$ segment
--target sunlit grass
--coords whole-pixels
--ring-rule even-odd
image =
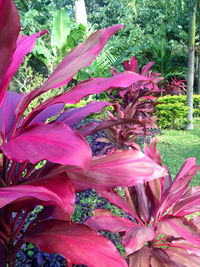
[[[197,160],[197,164],[200,164],[200,119],[195,119],[194,124],[194,129],[189,131],[190,130],[162,130],[162,135],[157,135],[158,143],[157,147],[161,155],[163,162],[169,169],[173,179],[180,169],[183,163],[187,158],[191,157],[195,157]],[[200,185],[200,170],[192,180],[191,183],[192,186]]]

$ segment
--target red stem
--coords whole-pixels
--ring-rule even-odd
[[[0,181],[3,187],[6,187],[6,184],[4,180],[0,177]]]
[[[27,210],[22,219],[19,225],[13,235],[12,240],[14,242],[17,236],[22,228],[22,227],[26,220],[30,212],[30,210]]]
[[[0,237],[4,238],[2,239],[6,241],[7,244],[9,241],[9,237],[1,231],[0,232]]]
[[[156,244],[154,242],[153,247],[167,246],[167,244],[166,243],[162,243]]]
[[[20,177],[20,176],[24,170],[26,165],[27,165],[28,161],[27,160],[23,162],[21,167],[19,171],[14,179],[12,183],[14,185],[16,185],[17,182]]]
[[[13,232],[14,232],[17,224],[19,220],[21,213],[18,213],[15,218],[13,223],[12,228]]]
[[[165,236],[165,237],[155,240],[156,243],[163,240],[167,239],[167,238],[171,236]]]
[[[37,164],[34,164],[26,173],[22,179],[21,181],[25,181],[30,175],[31,173],[34,169]]]
[[[7,224],[6,223],[3,219],[4,218],[0,217],[0,222],[4,228],[8,236],[11,234],[11,229],[9,225]]]
[[[17,162],[14,161],[13,160],[10,168],[8,177],[7,181],[7,185],[9,185],[11,181],[13,172],[14,171],[15,163]]]

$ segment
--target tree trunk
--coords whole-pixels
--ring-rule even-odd
[[[83,24],[85,26],[87,26],[87,15],[86,11],[85,2],[84,0],[75,0],[74,8],[75,12],[75,20],[79,25],[80,23]]]
[[[187,130],[191,130],[194,128],[193,123],[193,95],[194,75],[194,52],[195,38],[196,18],[196,6],[197,0],[191,0],[190,22],[189,27],[189,33],[188,52],[188,70],[187,89],[187,105],[189,109],[188,113],[187,118],[189,122],[186,128]]]
[[[200,27],[199,30],[199,41],[198,54],[199,52],[198,57],[198,88],[197,86],[198,90],[198,94],[200,94]],[[200,8],[200,2],[199,4],[199,10]]]

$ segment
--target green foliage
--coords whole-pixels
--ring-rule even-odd
[[[161,97],[157,99],[157,103],[163,103],[156,106],[156,115],[158,118],[158,123],[159,127],[165,129],[165,128],[178,129],[184,128],[186,126],[187,120],[188,107],[186,105],[186,96],[184,95],[175,96],[167,95],[168,96]],[[198,95],[194,95],[194,107],[193,109],[194,117],[199,117],[200,115],[200,96]]]

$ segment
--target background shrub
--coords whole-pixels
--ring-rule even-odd
[[[176,95],[172,96],[170,95],[166,95],[168,96],[161,97],[157,99],[157,103],[163,103],[156,106],[156,115],[158,118],[158,123],[159,127],[164,129],[166,128],[179,129],[184,128],[184,127],[187,122],[187,116],[188,108],[186,105],[186,96],[184,95]],[[194,117],[200,117],[200,95],[194,95],[194,107],[193,111],[194,113]]]

